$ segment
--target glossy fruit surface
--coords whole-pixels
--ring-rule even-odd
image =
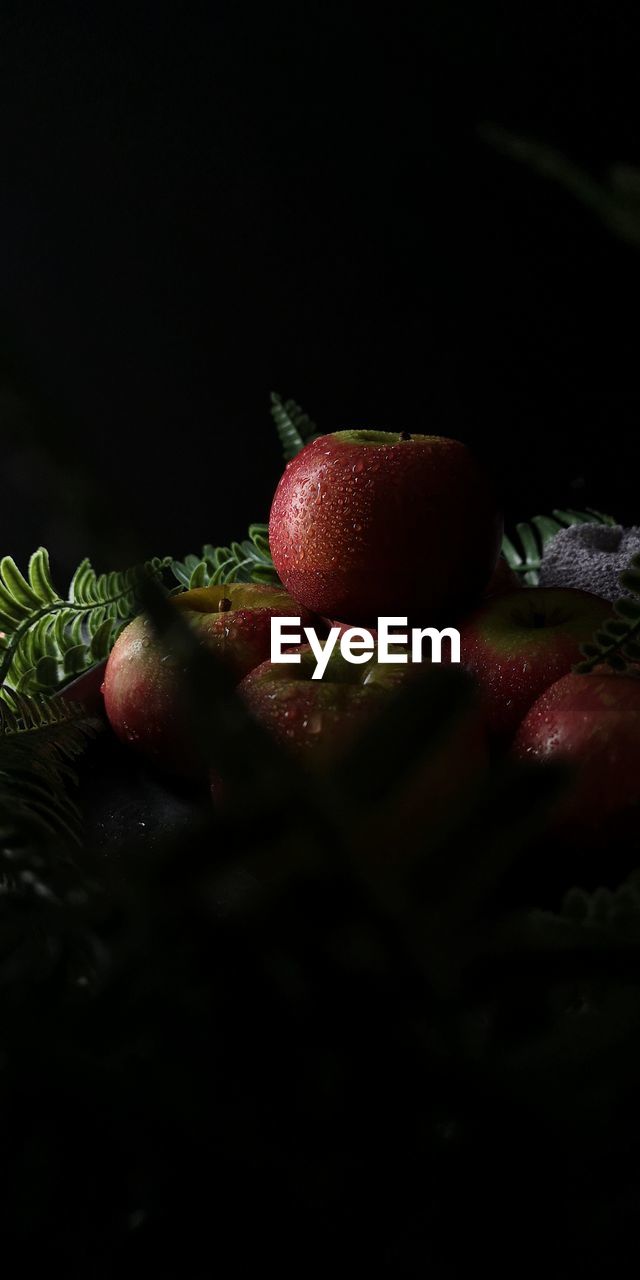
[[[266,661],[252,671],[239,685],[239,693],[253,714],[284,747],[314,764],[334,759],[383,705],[392,689],[407,678],[408,666],[380,665],[373,660],[361,665],[350,664],[337,649],[331,654],[324,677],[320,681],[312,678],[317,659],[308,645],[299,648],[300,664],[282,665]]]
[[[580,644],[590,640],[595,631],[611,614],[611,605],[590,593],[565,588],[524,588],[491,599],[460,625],[462,663],[479,684],[488,730],[499,739],[512,736],[528,709],[542,692],[572,668],[581,659]]]
[[[307,446],[288,465],[277,488],[271,509],[269,539],[276,570],[287,589],[309,609],[332,618],[373,624],[380,615],[400,615],[423,624],[441,618],[451,625],[454,612],[480,596],[496,565],[502,527],[484,472],[463,444],[444,437],[369,431],[343,431],[319,438]]]
[[[397,690],[411,681],[430,681],[432,698],[440,685],[440,702],[455,697],[454,688],[462,678],[460,672],[447,667],[426,671],[418,664],[380,664],[373,657],[361,665],[351,665],[336,651],[331,656],[324,679],[312,680],[316,657],[303,646],[299,666],[285,667],[266,662],[251,672],[239,686],[239,692],[252,714],[286,751],[312,772],[323,772],[326,768],[341,769],[356,742],[380,732],[376,720]],[[424,750],[413,748],[388,794],[385,790],[385,739],[379,741],[377,751],[379,766],[358,778],[358,791],[363,810],[361,835],[367,845],[385,850],[384,858],[411,857],[411,844],[435,829],[448,813],[479,782],[488,766],[487,736],[476,704],[465,699],[434,739],[429,714],[430,698],[421,696],[424,715]],[[214,778],[214,796],[219,798],[220,790]]]
[[[156,639],[150,622],[140,615],[120,635],[108,660],[103,687],[106,713],[114,732],[124,741],[134,746],[164,768],[182,774],[193,773],[195,768],[193,745],[188,730],[180,666],[172,653]],[[237,681],[270,655],[271,617],[283,615],[301,616],[303,624],[312,622],[311,617],[280,588],[256,584],[229,583],[219,586],[195,589],[173,597],[172,604],[189,624],[202,645],[217,656]]]
[[[566,762],[573,767],[574,773],[569,792],[561,810],[561,819],[566,828],[589,842],[593,839],[611,837],[621,831],[626,823],[640,814],[640,678],[597,671],[586,675],[572,673],[563,677],[546,690],[530,709],[519,729],[513,745],[513,753],[522,760]]]

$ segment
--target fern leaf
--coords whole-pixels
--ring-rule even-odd
[[[588,523],[615,524],[614,518],[595,510],[580,511],[555,509],[551,516],[534,516],[529,524],[522,522],[515,526],[519,547],[505,534],[502,543],[502,553],[510,568],[519,575],[527,586],[537,586],[542,558],[549,541],[563,528],[576,524]]]
[[[25,832],[47,837],[66,837],[78,842],[80,829],[80,812],[69,794],[69,787],[77,782],[73,764],[84,750],[88,741],[100,728],[100,722],[86,714],[84,710],[62,699],[31,698],[15,691],[5,691],[4,699],[0,704],[0,826],[4,856]]]
[[[241,542],[234,542],[228,547],[214,547],[208,544],[203,547],[201,557],[190,555],[182,562],[174,561],[170,567],[180,586],[189,589],[233,581],[262,583],[270,585],[279,585],[279,579],[273,565],[268,542],[268,526],[264,524],[252,524],[248,531],[248,537]]]
[[[600,182],[561,152],[538,140],[513,133],[493,124],[483,124],[480,128],[481,137],[505,154],[526,165],[547,179],[558,183],[598,216],[613,233],[635,246],[640,245],[640,203],[638,196],[640,185],[640,173],[636,168],[626,165],[612,167],[605,182]]]
[[[613,605],[614,617],[606,621],[595,633],[591,640],[580,647],[584,659],[573,668],[578,674],[589,674],[597,665],[605,664],[615,671],[640,676],[640,553],[632,558],[628,569],[619,576],[620,585],[634,594],[619,598]]]
[[[27,611],[38,608],[42,602],[40,597],[31,587],[20,571],[11,557],[5,556],[0,563],[0,573],[6,588],[14,601]]]
[[[41,547],[31,556],[29,564],[29,579],[31,587],[40,600],[54,602],[58,597],[52,580],[48,553],[45,548]]]
[[[28,581],[10,556],[0,561],[0,699],[7,699],[7,691],[18,691],[34,695],[54,690],[70,677],[78,674],[107,655],[120,630],[138,611],[136,584],[141,570],[159,580],[171,559],[153,559],[141,568],[97,576],[88,560],[83,560],[73,576],[66,599],[57,592],[51,576],[48,553],[40,547],[29,560]]]
[[[621,944],[640,947],[640,873],[636,870],[618,886],[613,888],[600,887],[591,892],[576,886],[566,891],[559,912],[535,910],[529,914],[529,936],[532,944],[541,949],[566,949],[570,947],[617,947]]]
[[[285,401],[276,393],[271,392],[271,412],[282,448],[285,459],[290,460],[319,434],[316,425],[294,400],[290,399]]]

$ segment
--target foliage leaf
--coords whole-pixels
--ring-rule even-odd
[[[586,207],[590,208],[614,234],[636,247],[640,246],[640,170],[628,165],[616,165],[611,168],[606,181],[600,182],[558,150],[537,140],[516,134],[493,124],[483,124],[479,130],[484,140],[506,155],[524,164],[545,178],[557,183],[573,195]]]
[[[285,459],[290,460],[308,444],[319,435],[316,425],[312,420],[293,399],[283,400],[279,394],[271,392],[271,412],[282,447]]]
[[[618,886],[610,888],[602,886],[590,891],[578,886],[567,889],[558,912],[533,910],[529,917],[532,928],[532,941],[543,947],[556,948],[593,945],[614,947],[623,941],[640,945],[640,872],[635,870]]]
[[[171,561],[155,558],[142,567],[97,575],[87,559],[83,560],[74,574],[66,598],[59,594],[53,582],[47,551],[41,547],[31,556],[27,579],[10,556],[0,561],[0,698],[7,700],[7,691],[17,691],[31,695],[54,691],[72,675],[77,675],[107,655],[120,630],[139,611],[136,588],[140,573],[145,572],[158,580]]]
[[[584,511],[554,509],[552,516],[533,516],[531,523],[520,523],[515,527],[519,546],[506,535],[503,537],[502,552],[510,568],[519,575],[527,586],[537,586],[542,558],[547,545],[560,530],[576,524],[593,523],[612,525],[615,521],[613,517],[592,509]]]
[[[614,612],[617,616],[609,620],[597,630],[590,642],[581,645],[583,660],[573,668],[578,674],[588,674],[597,664],[607,664],[612,670],[640,676],[640,577],[640,555],[636,554],[631,560],[629,568],[621,573],[619,579],[621,585],[635,595],[622,597],[613,604]]]
[[[73,763],[82,753],[89,738],[99,730],[100,722],[87,714],[85,710],[61,698],[30,697],[6,689],[0,705],[0,840],[4,862],[14,854],[16,847],[36,838],[64,837],[78,842],[80,827],[80,813],[67,791],[76,780]]]
[[[204,546],[200,557],[188,555],[183,562],[173,561],[170,568],[181,587],[190,589],[234,581],[243,582],[253,582],[278,585],[279,581],[270,553],[268,538],[268,525],[257,523],[249,526],[248,537],[241,542],[234,542],[229,546],[214,547],[209,544]]]
[[[620,581],[622,586],[635,594],[640,592],[640,569],[628,569],[620,575]]]

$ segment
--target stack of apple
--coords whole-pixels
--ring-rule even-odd
[[[322,680],[312,680],[315,660],[304,645],[297,666],[270,662],[271,617],[292,614],[321,633],[330,623],[375,628],[378,617],[407,617],[410,625],[460,628],[462,663],[477,680],[481,724],[488,740],[525,758],[567,758],[576,764],[576,781],[562,816],[573,832],[595,831],[640,805],[640,681],[610,673],[569,674],[580,657],[580,647],[611,613],[609,603],[583,590],[521,588],[499,556],[501,523],[483,470],[463,444],[443,437],[354,430],[317,438],[288,464],[273,498],[269,532],[273,560],[284,588],[234,583],[188,591],[172,599],[205,647],[217,655],[233,673],[248,709],[281,744],[313,769],[340,758],[397,684],[416,676],[411,662],[381,665],[373,655],[350,663],[335,650]],[[199,768],[189,738],[179,671],[171,654],[164,652],[145,617],[137,619],[118,637],[107,666],[104,687],[106,713],[116,734],[168,771],[193,774]],[[467,726],[456,750],[463,757],[477,737]]]

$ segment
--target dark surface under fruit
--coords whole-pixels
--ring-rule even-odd
[[[458,786],[436,838],[405,815],[393,822],[395,786],[409,768],[444,751],[453,699],[421,679],[387,705],[382,719],[322,781],[304,782],[243,716],[230,722],[237,695],[220,686],[209,719],[212,756],[229,762],[239,745],[244,770],[229,774],[225,807],[214,815],[206,793],[160,780],[105,731],[82,761],[80,794],[87,821],[86,848],[76,851],[70,900],[26,895],[21,915],[1,916],[0,1214],[6,1251],[18,1250],[23,1272],[56,1262],[73,1278],[177,1274],[195,1280],[230,1266],[258,1268],[268,1256],[306,1276],[347,1261],[359,1270],[450,1278],[468,1271],[490,1232],[492,1273],[510,1275],[553,1261],[553,1275],[588,1274],[594,1254],[612,1258],[635,1234],[640,1134],[636,1084],[640,1067],[640,979],[633,933],[614,932],[606,945],[559,914],[564,892],[574,884],[615,886],[637,863],[636,845],[571,853],[545,835],[544,817],[561,779],[496,762],[481,790]],[[370,826],[372,799],[386,808],[386,822]],[[46,860],[37,873],[46,884],[56,873]]]
[[[88,844],[100,855],[114,857],[126,850],[126,857],[151,855],[168,841],[186,834],[208,817],[209,801],[206,789],[159,774],[105,731],[98,742],[93,745],[81,767],[81,799]]]
[[[194,1280],[238,1267],[258,1271],[274,1256],[283,1271],[313,1276],[347,1262],[358,1272],[456,1277],[472,1272],[490,1231],[492,1274],[586,1275],[603,1255],[614,1273],[637,1232],[640,1154],[640,890],[632,879],[623,895],[613,893],[639,865],[638,838],[572,847],[548,829],[550,816],[568,781],[559,771],[519,767],[496,750],[490,769],[470,770],[470,742],[455,733],[473,707],[468,683],[452,668],[418,670],[380,705],[365,731],[318,775],[303,772],[249,714],[214,657],[185,629],[185,698],[200,727],[202,745],[223,785],[215,808],[207,788],[164,780],[104,729],[81,760],[79,797],[85,817],[84,847],[40,849],[20,894],[0,896],[0,1219],[5,1249],[19,1256],[23,1275],[56,1265],[73,1280],[175,1275]],[[409,776],[436,779],[438,806],[421,807],[404,789]],[[150,604],[160,637],[175,621],[163,597]]]
[[[177,1275],[193,1280],[230,1268],[261,1269],[267,1257],[305,1277],[347,1261],[359,1272],[456,1277],[471,1273],[490,1233],[492,1274],[586,1275],[603,1255],[613,1272],[637,1233],[640,1154],[640,889],[632,876],[640,864],[637,833],[586,845],[565,842],[548,823],[570,780],[560,771],[520,767],[496,748],[490,768],[470,769],[470,742],[455,731],[473,705],[461,673],[448,668],[418,671],[379,706],[367,729],[318,774],[303,772],[249,714],[216,661],[187,627],[184,693],[221,786],[215,807],[206,788],[163,779],[105,730],[89,748],[78,770],[86,839],[61,877],[58,848],[43,848],[20,897],[0,897],[0,1224],[25,1273],[56,1263],[73,1279]],[[403,787],[410,776],[436,780],[438,805],[423,807]],[[172,627],[171,609],[162,598],[150,604],[159,634]]]

